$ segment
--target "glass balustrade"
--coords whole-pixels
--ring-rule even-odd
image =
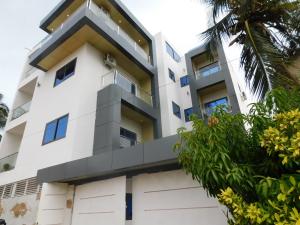
[[[124,75],[118,71],[116,70],[107,74],[102,77],[102,83],[103,87],[105,87],[111,84],[116,84],[126,91],[131,93],[145,102],[152,106],[153,104],[152,95],[138,86],[138,85],[131,81]]]

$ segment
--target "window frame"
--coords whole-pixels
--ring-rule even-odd
[[[189,117],[193,114],[193,107],[189,107],[191,108],[184,109],[185,122],[190,122],[191,121]],[[191,113],[188,117],[187,115],[186,111],[187,113],[189,109],[190,111],[191,109]]]
[[[176,79],[174,71],[173,71],[169,68],[168,67],[169,77],[174,83],[176,83]]]
[[[179,55],[170,44],[166,41],[165,40],[166,47],[166,51],[168,54],[169,55],[173,58],[172,59],[178,63],[181,61],[179,60],[181,60]]]
[[[64,139],[67,135],[67,131],[69,119],[69,114],[65,114],[65,115],[51,121],[47,123],[46,124],[44,129],[44,133],[42,142],[42,146],[46,145],[59,140]],[[49,141],[50,142],[45,142],[46,130],[48,125],[54,122],[55,122],[56,122],[55,133],[54,131],[54,136],[53,140]],[[67,123],[65,133],[65,135],[59,138],[56,138],[57,134],[58,126],[60,120],[64,118],[66,118],[67,116]]]
[[[189,75],[185,75],[185,76],[180,77],[180,81],[181,87],[184,87],[189,85],[190,84],[190,80]]]
[[[180,106],[173,101],[172,102],[172,106],[173,116],[174,114],[177,118],[181,119],[182,118],[181,114],[181,110]],[[175,113],[174,106],[177,107],[178,107],[178,109],[179,115],[178,115]]]
[[[221,100],[226,99],[227,106],[226,104],[227,108],[229,105],[229,99],[226,95],[225,97],[219,98],[212,101],[211,101],[204,103],[205,114],[206,113],[208,115],[210,115],[214,112],[211,112],[210,114],[207,112],[207,108],[209,107],[206,107],[207,105]],[[213,108],[220,106],[218,105]],[[222,105],[224,105],[223,103]]]
[[[75,74],[76,70],[77,61],[77,57],[73,59],[56,71],[56,73],[53,86],[54,87],[58,86],[66,80],[73,76]],[[66,76],[67,66],[68,66],[73,63],[74,63],[74,71],[71,73],[67,75]],[[62,71],[60,70],[64,70],[64,74],[63,77],[64,77],[61,81],[60,79],[60,83],[57,83],[57,80],[58,72]]]

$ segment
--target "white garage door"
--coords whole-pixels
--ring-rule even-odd
[[[178,171],[174,171],[149,174],[144,174],[132,178],[133,206],[133,225],[200,225],[226,225],[226,219],[216,199],[212,198],[208,198],[206,192],[200,186],[198,182],[193,181],[191,177],[179,170]]]
[[[76,187],[72,223],[72,225],[125,225],[125,203],[126,181],[126,177],[119,177],[111,179],[95,182],[82,185]]]

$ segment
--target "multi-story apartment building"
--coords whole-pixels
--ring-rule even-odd
[[[1,144],[0,153],[0,217],[13,225],[32,224],[47,225],[108,224],[115,225],[122,224],[145,225],[162,224],[166,225],[187,224],[226,224],[226,219],[216,199],[208,197],[200,184],[184,173],[178,164],[173,147],[177,140],[176,131],[181,126],[192,128],[188,117],[194,112],[203,117],[210,114],[215,106],[221,104],[229,105],[233,113],[239,112],[242,102],[240,93],[235,88],[235,80],[229,71],[223,49],[218,49],[217,54],[213,60],[207,60],[201,47],[191,51],[181,58],[161,33],[153,37],[119,0],[62,0],[42,21],[40,25],[49,35],[33,48],[26,61],[9,118]]]

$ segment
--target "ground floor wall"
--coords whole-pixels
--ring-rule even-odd
[[[39,196],[36,195],[38,194],[30,194],[32,195],[27,195],[25,196],[2,199],[0,203],[0,218],[5,219],[7,225],[35,225],[39,202]]]
[[[0,217],[5,219],[8,225],[54,225],[127,225],[181,225],[185,224],[192,225],[204,225],[208,224],[221,225],[227,224],[225,215],[222,208],[216,199],[208,197],[205,191],[198,182],[195,181],[181,170],[174,170],[172,171],[153,173],[146,173],[131,177],[124,176],[77,185],[71,185],[64,183],[54,183],[44,184],[41,193],[26,195],[19,197],[13,197],[1,200]],[[128,207],[133,208],[130,213],[130,217],[128,217]],[[130,204],[128,201],[128,196],[130,196]]]

